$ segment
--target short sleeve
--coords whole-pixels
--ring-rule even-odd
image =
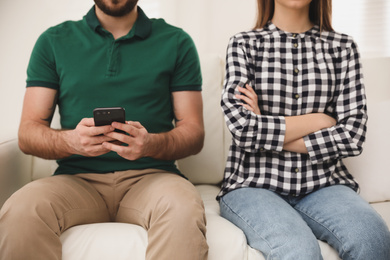
[[[178,37],[177,53],[177,57],[176,64],[173,77],[171,83],[171,91],[201,91],[202,81],[201,70],[200,66],[199,57],[195,45],[193,41],[189,35],[182,30]]]
[[[27,71],[27,87],[31,87],[36,86],[45,87],[55,89],[59,89],[59,78],[56,69],[55,60],[55,56],[53,50],[53,46],[51,36],[50,29],[43,33],[38,39],[33,49],[28,66]]]

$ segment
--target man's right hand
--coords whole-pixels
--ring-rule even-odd
[[[40,157],[46,159],[60,159],[68,157],[75,154],[92,157],[101,155],[110,151],[102,147],[102,143],[113,141],[113,139],[104,135],[114,130],[111,125],[95,127],[93,118],[86,118],[81,120],[75,129],[71,130],[57,130],[50,127],[51,122],[57,102],[57,90],[41,87],[29,87],[26,90],[21,120],[19,128],[19,147],[25,153]]]

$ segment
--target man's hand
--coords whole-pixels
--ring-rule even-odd
[[[131,160],[136,160],[140,158],[148,156],[148,148],[150,148],[150,144],[151,136],[145,128],[138,122],[127,121],[126,124],[115,122],[112,123],[112,127],[123,131],[129,134],[128,135],[116,132],[109,132],[105,134],[107,138],[116,139],[127,146],[120,145],[106,141],[103,143],[102,147],[107,150],[110,150],[115,152],[120,156],[126,159]]]
[[[149,133],[145,127],[138,122],[128,122],[125,124],[114,122],[111,126],[128,133],[128,135],[115,132],[106,133],[107,137],[114,139],[123,144],[121,146],[111,142],[103,142],[103,148],[116,152],[121,156],[129,160],[135,160],[145,157],[149,157],[161,160],[177,160],[197,153],[203,148],[204,132],[202,102],[201,92],[197,91],[178,91],[172,93],[173,106],[176,122],[174,128],[168,132],[156,133]]]
[[[102,144],[106,142],[110,142],[116,140],[106,135],[113,132],[116,129],[110,125],[104,126],[95,127],[93,118],[83,118],[74,130],[68,131],[65,135],[69,145],[72,150],[72,154],[76,154],[91,157],[99,156],[103,154],[107,153],[111,150],[106,148]]]

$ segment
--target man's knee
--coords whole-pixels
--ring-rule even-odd
[[[166,186],[163,190],[158,202],[156,205],[156,211],[165,214],[169,214],[176,221],[182,222],[189,221],[192,219],[200,220],[205,222],[204,205],[199,193],[196,189],[191,183],[184,179],[180,177],[179,179],[173,177],[173,181]]]

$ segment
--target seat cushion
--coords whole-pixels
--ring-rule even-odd
[[[140,226],[121,223],[100,223],[96,224],[81,225],[70,228],[61,235],[61,241],[63,245],[63,260],[105,260],[109,259],[122,260],[128,259],[137,260],[144,260],[147,243],[147,232]]]
[[[142,227],[135,225],[120,223],[101,223],[97,224],[82,225],[73,227],[64,232],[61,236],[61,240],[63,244],[63,260],[83,260],[110,259],[123,260],[127,259],[138,260],[144,260],[147,243],[147,233]],[[205,207],[207,222],[207,238],[209,245],[209,260],[265,260],[260,252],[249,247],[244,233],[234,225],[220,216],[219,205],[215,198],[220,189],[216,186],[212,185],[200,185],[196,186],[202,197]],[[386,221],[389,225],[390,221],[390,202],[376,203],[372,205]],[[326,243],[319,241],[323,257],[327,260],[339,260],[337,253]]]

